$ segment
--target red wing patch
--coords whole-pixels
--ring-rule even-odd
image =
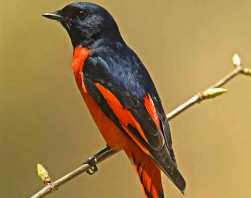
[[[83,77],[83,68],[86,61],[90,55],[90,50],[88,48],[84,48],[79,47],[75,48],[73,56],[72,68],[74,73],[75,79],[77,83],[78,87],[80,90],[82,94],[87,92],[87,91],[84,84]]]
[[[111,92],[102,85],[100,83],[96,83],[96,86],[103,96],[107,103],[110,107],[119,120],[122,126],[126,132],[136,143],[145,153],[149,154],[149,152],[143,145],[139,140],[127,127],[130,123],[134,128],[136,128],[142,138],[148,143],[148,141],[142,128],[138,122],[129,110],[122,106],[122,105],[115,95]]]
[[[152,119],[155,123],[158,128],[160,128],[160,122],[155,106],[153,101],[150,95],[149,94],[145,96],[144,99],[144,104],[148,112]]]

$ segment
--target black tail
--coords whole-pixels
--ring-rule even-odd
[[[171,158],[169,155],[164,155],[166,156],[162,156],[162,160],[159,161],[160,167],[161,165],[162,170],[170,179],[180,191],[184,194],[185,189],[186,187],[186,183],[184,178],[180,172],[179,171],[176,164]]]

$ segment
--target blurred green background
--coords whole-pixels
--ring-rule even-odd
[[[103,140],[83,103],[74,81],[70,66],[71,62],[72,48],[68,37],[61,26],[41,17],[41,13],[60,8],[71,1],[56,0],[52,1],[37,0],[13,1],[2,1],[0,9],[0,156],[0,197],[16,198],[28,197],[43,186],[36,174],[36,165],[39,161],[46,166],[53,178],[62,176],[105,145]],[[251,0],[185,0],[133,1],[100,0],[96,2],[106,7],[116,18],[125,39],[147,66],[155,82],[167,111],[171,110],[191,96],[219,79],[233,68],[231,61],[233,53],[238,52],[243,58],[244,64],[251,65],[251,22]],[[250,185],[251,163],[250,151],[251,111],[251,78],[240,76],[225,87],[230,90],[227,94],[189,109],[171,122],[174,145],[179,166],[187,181],[186,198],[224,198],[251,197]],[[140,184],[134,170],[124,154],[120,153],[100,165],[100,171],[94,176],[82,175],[49,196],[56,198],[84,197],[107,198],[143,197]],[[163,176],[163,181],[166,197],[183,197],[167,178]]]

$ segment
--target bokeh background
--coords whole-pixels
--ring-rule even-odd
[[[103,140],[83,103],[74,81],[70,66],[71,62],[72,48],[66,33],[60,25],[41,17],[41,13],[60,8],[71,1],[57,0],[52,1],[36,0],[1,1],[0,12],[0,158],[0,197],[13,198],[28,197],[43,186],[36,174],[36,165],[39,161],[46,166],[53,178],[62,176],[105,145]],[[106,7],[114,15],[127,42],[138,54],[146,65],[155,82],[167,111],[171,110],[191,96],[222,77],[233,68],[231,61],[233,53],[238,52],[242,56],[244,64],[251,66],[251,0],[185,0],[133,1],[101,0],[96,2]],[[251,197],[250,185],[251,147],[251,105],[251,78],[239,76],[226,86],[228,93],[220,97],[193,107],[176,118],[171,122],[174,146],[179,166],[187,181],[186,198],[224,198]],[[114,198],[143,197],[140,184],[133,168],[124,154],[121,153],[99,165],[100,171],[93,176],[83,175],[64,186],[49,196],[56,198],[84,197],[105,198]],[[166,197],[183,197],[167,178],[163,176],[163,181]]]

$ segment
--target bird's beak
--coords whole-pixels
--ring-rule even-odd
[[[46,17],[47,18],[53,20],[60,21],[64,18],[63,17],[60,13],[59,11],[53,11],[55,12],[50,12],[42,14],[42,16]]]

